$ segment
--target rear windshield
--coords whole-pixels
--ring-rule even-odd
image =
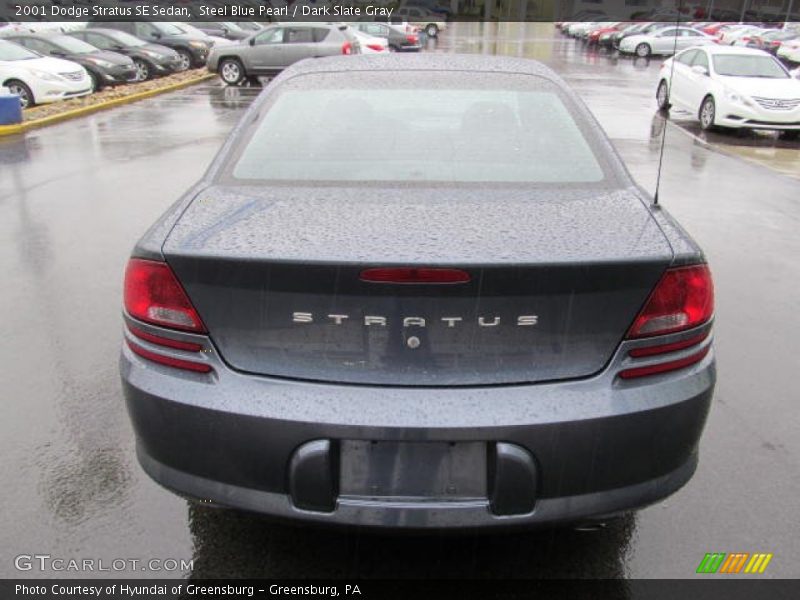
[[[523,75],[404,72],[365,72],[328,75],[316,74],[297,77],[274,91],[232,162],[231,175],[237,180],[448,182],[569,183],[599,182],[606,178],[595,134],[568,107],[571,103],[556,86],[544,79]]]

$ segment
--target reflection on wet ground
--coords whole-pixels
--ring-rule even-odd
[[[616,578],[625,576],[625,559],[634,530],[634,518],[628,517],[609,523],[605,529],[594,531],[576,531],[568,529],[543,530],[536,532],[471,535],[446,535],[439,533],[395,536],[366,532],[323,530],[310,532],[306,529],[280,524],[247,513],[211,508],[189,503],[189,524],[195,544],[193,577],[208,578],[228,576],[284,578],[344,578],[348,577],[381,578],[403,577],[422,578],[438,577],[447,578]]]

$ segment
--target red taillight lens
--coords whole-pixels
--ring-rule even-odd
[[[465,283],[471,281],[468,272],[458,269],[436,268],[373,268],[361,271],[360,278],[364,282],[410,284],[448,284]]]
[[[352,43],[349,41],[345,41],[347,42],[344,42],[341,49],[341,53],[344,55],[351,55],[352,53]]]
[[[203,345],[191,342],[185,342],[151,334],[144,331],[137,327],[128,324],[129,331],[135,336],[141,339],[160,346],[193,352],[200,352]]]
[[[209,373],[212,369],[210,365],[176,358],[156,353],[142,347],[130,340],[126,340],[131,351],[141,357],[156,363],[174,368],[202,373]]]
[[[368,48],[377,52],[382,52],[384,49],[384,47],[378,44],[367,44],[367,48]]]
[[[413,44],[417,44],[418,42],[418,36],[416,35],[407,35],[406,38],[409,43]]]
[[[636,348],[632,349],[628,353],[630,357],[637,358],[666,354],[686,349],[699,344],[705,340],[711,331],[705,331],[705,332],[687,339],[666,344],[661,344]]]
[[[151,324],[204,334],[206,330],[198,314],[171,269],[166,263],[140,259],[130,259],[125,273],[124,296],[125,311],[132,317]]]
[[[670,269],[666,271],[636,318],[628,334],[627,338],[639,338],[671,333],[693,328],[707,321],[712,317],[714,308],[714,299],[713,282],[707,264]]]
[[[707,355],[710,350],[710,346],[706,346],[698,352],[682,358],[662,363],[626,369],[618,373],[619,377],[623,379],[631,379],[649,376],[677,370],[685,368],[699,362]]]

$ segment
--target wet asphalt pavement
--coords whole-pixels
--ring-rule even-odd
[[[637,180],[651,191],[654,187],[662,132],[667,131],[660,200],[703,245],[715,275],[718,297],[716,335],[719,377],[714,404],[701,446],[700,467],[690,484],[668,500],[597,532],[547,531],[494,535],[402,537],[287,527],[251,515],[194,506],[156,486],[139,469],[117,374],[122,274],[131,247],[152,221],[198,177],[257,90],[223,87],[214,82],[13,137],[0,138],[0,270],[2,274],[0,368],[0,486],[4,518],[0,533],[0,577],[88,576],[92,573],[18,572],[13,557],[22,554],[47,554],[60,558],[194,559],[193,571],[106,573],[111,576],[428,577],[691,577],[706,552],[771,552],[775,555],[764,577],[799,577],[800,393],[794,377],[800,370],[798,301],[800,297],[800,149],[763,135],[694,137],[690,122],[675,128],[655,113],[654,89],[660,61],[620,59],[609,53],[589,52],[542,24],[460,25],[443,35],[433,51],[496,52],[538,58],[555,67],[582,96],[611,137]]]

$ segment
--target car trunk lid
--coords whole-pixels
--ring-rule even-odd
[[[526,190],[466,188],[455,194],[434,188],[333,187],[317,188],[218,186],[202,191],[177,223],[162,249],[204,321],[218,350],[232,368],[256,374],[334,382],[391,385],[477,385],[519,383],[585,377],[597,372],[606,364],[673,255],[667,240],[634,190],[593,190],[566,187]],[[388,267],[453,268],[468,273],[469,281],[452,284],[403,284],[362,281],[364,269]]]

